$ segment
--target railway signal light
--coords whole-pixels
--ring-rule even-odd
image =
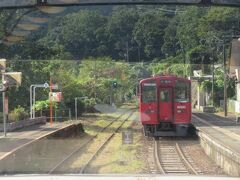
[[[47,0],[37,0],[37,5],[42,6],[42,5],[46,5],[47,4]]]
[[[117,88],[118,86],[117,82],[115,80],[112,84],[113,89],[114,88]]]

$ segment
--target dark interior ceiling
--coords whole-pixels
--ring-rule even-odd
[[[138,4],[143,4],[147,5],[156,4],[163,4],[168,5],[172,4],[179,5],[203,5],[210,6],[208,5],[217,6],[240,6],[240,0],[1,0],[0,5],[0,9],[7,8],[30,8],[38,6],[67,6],[80,5],[78,6],[91,5],[117,5]]]

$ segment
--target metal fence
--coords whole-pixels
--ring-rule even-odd
[[[69,120],[73,119],[72,118],[72,113],[70,108],[68,109],[53,109],[53,120],[56,121],[60,121],[58,122]],[[35,116],[37,117],[46,116],[47,120],[50,120],[50,110],[39,110],[41,111],[37,111]]]

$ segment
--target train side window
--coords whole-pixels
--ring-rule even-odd
[[[160,92],[160,96],[161,102],[169,102],[170,101],[170,97],[169,90],[161,90]]]
[[[143,84],[142,87],[142,101],[143,103],[147,103],[156,102],[156,83],[145,83],[147,84]]]

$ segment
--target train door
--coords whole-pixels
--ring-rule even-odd
[[[164,88],[160,87],[159,92],[160,93],[159,96],[160,96],[159,99],[159,111],[160,113],[159,118],[161,122],[169,122],[173,120],[173,105],[172,96],[173,98],[172,92],[172,88]]]

